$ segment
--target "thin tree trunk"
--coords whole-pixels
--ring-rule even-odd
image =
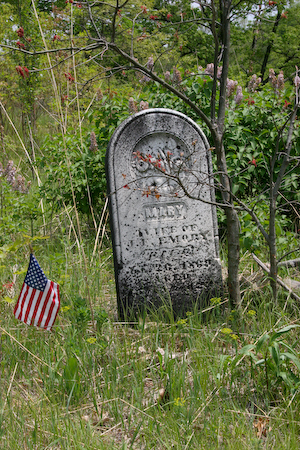
[[[274,301],[277,297],[277,262],[276,237],[275,219],[276,215],[276,199],[273,195],[273,182],[270,189],[270,200],[269,215],[270,213],[269,222],[269,248],[270,270],[270,285],[272,290]]]
[[[227,222],[227,234],[228,256],[228,289],[230,298],[234,301],[235,305],[239,308],[241,304],[241,299],[239,277],[239,269],[240,249],[239,242],[240,226],[238,217],[237,213],[235,209],[231,207],[232,208],[226,208],[225,211]]]
[[[241,299],[239,279],[240,246],[239,245],[240,225],[238,216],[233,204],[233,201],[230,194],[231,190],[230,181],[227,170],[225,151],[222,141],[222,136],[215,136],[215,141],[217,157],[217,161],[220,179],[220,183],[222,187],[222,196],[224,204],[229,206],[224,208],[227,221],[227,236],[228,258],[228,287],[229,295],[234,304],[239,307],[241,303]]]
[[[261,68],[261,78],[263,81],[267,81],[268,80],[264,80],[264,77],[267,65],[271,51],[273,46],[275,33],[276,33],[279,22],[281,18],[281,12],[278,10],[275,22],[273,26],[272,32],[271,35],[271,40],[268,45],[265,53],[263,62]]]

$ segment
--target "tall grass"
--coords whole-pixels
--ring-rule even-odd
[[[12,316],[10,305],[1,303],[1,385],[0,437],[1,448],[50,449],[168,448],[218,448],[235,449],[238,445],[248,449],[265,448],[299,448],[299,389],[290,390],[273,374],[269,374],[270,392],[266,386],[264,372],[252,366],[250,358],[242,358],[237,368],[231,362],[241,348],[255,341],[264,333],[296,321],[295,311],[284,309],[284,301],[267,308],[268,296],[261,294],[256,297],[256,310],[246,310],[244,316],[217,304],[204,316],[191,313],[184,318],[166,323],[154,312],[145,319],[131,325],[115,321],[116,307],[114,293],[110,299],[107,279],[98,295],[94,311],[98,312],[99,326],[95,332],[90,320],[85,320],[73,301],[63,307],[53,332],[49,333],[17,323]],[[287,342],[298,349],[297,330],[288,335]],[[113,306],[108,315],[103,312],[109,300]]]

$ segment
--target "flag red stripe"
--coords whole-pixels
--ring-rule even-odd
[[[28,284],[24,282],[17,302],[14,309],[14,314],[16,318],[30,325],[40,326],[50,331],[56,319],[60,306],[60,302],[59,287],[57,283],[47,280],[44,290],[35,289]],[[29,280],[30,282],[32,275],[34,280],[39,279],[40,273],[37,269],[36,279],[34,274],[30,273]],[[38,263],[36,264],[39,268]]]
[[[53,309],[54,309],[56,302],[56,294],[54,290],[53,289],[51,303],[49,310],[47,314],[47,316],[46,320],[44,324],[44,328],[47,328],[51,318]]]
[[[55,314],[53,316],[52,324],[51,321],[48,327],[48,330],[50,325],[50,331],[56,319],[58,312],[60,308],[60,297],[59,286],[60,285],[56,284],[57,298],[57,308]]]

